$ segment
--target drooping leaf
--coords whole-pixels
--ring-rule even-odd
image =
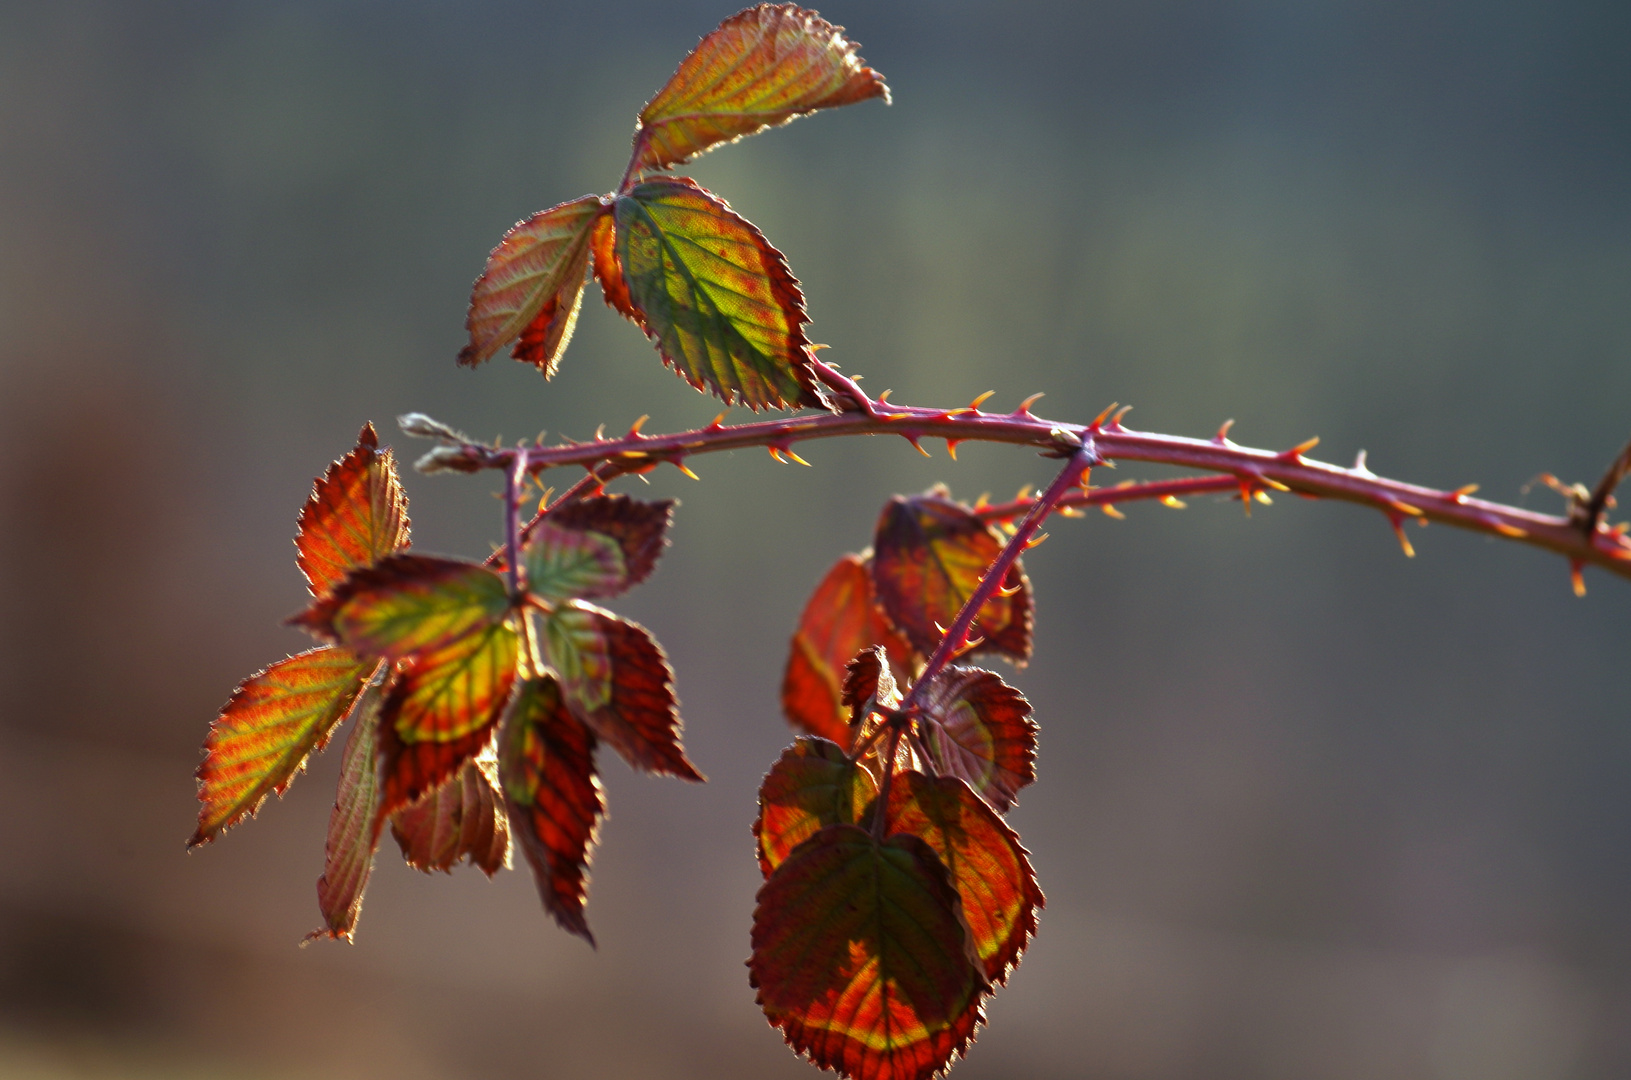
[[[380,797],[380,776],[377,749],[383,686],[370,686],[357,707],[357,716],[342,754],[340,778],[328,828],[324,871],[317,883],[318,902],[326,926],[308,936],[352,939],[379,838],[380,821],[377,813]]]
[[[685,756],[680,736],[682,725],[673,688],[673,673],[659,645],[643,626],[581,601],[565,601],[545,620],[544,635],[549,663],[559,677],[568,706],[635,769],[697,781],[706,779]]]
[[[949,871],[986,978],[1002,984],[1036,929],[1036,912],[1045,902],[1019,837],[967,784],[955,777],[930,778],[919,772],[909,771],[894,775],[889,799],[888,832],[910,834],[929,844]]]
[[[885,80],[856,56],[856,46],[814,12],[789,4],[762,4],[734,15],[703,39],[641,113],[635,137],[634,168],[659,169],[678,164],[713,147],[825,107],[841,106],[874,97],[890,100]]]
[[[440,741],[405,741],[392,722],[393,711],[399,700],[395,690],[385,698],[380,721],[379,746],[381,793],[377,811],[381,823],[399,811],[423,800],[454,778],[467,764],[476,760],[491,744],[498,726],[498,713],[494,713],[488,723],[452,740]]]
[[[812,372],[810,344],[802,329],[807,320],[802,293],[784,258],[757,229],[718,198],[685,177],[657,177],[634,186],[615,200],[614,262],[596,267],[610,302],[631,317],[656,342],[661,358],[696,389],[711,391],[726,402],[755,409],[826,405]],[[620,277],[607,286],[609,276],[620,269]]]
[[[874,645],[857,653],[846,666],[841,701],[842,706],[850,710],[849,722],[853,731],[873,710],[894,708],[901,703],[901,694],[890,667],[886,651],[882,646]]]
[[[969,510],[937,490],[914,497],[895,497],[885,506],[877,526],[872,570],[877,593],[886,613],[920,652],[932,653],[943,635],[938,627],[949,627],[1003,547],[1003,537]],[[992,595],[976,618],[970,635],[983,640],[977,651],[996,651],[1022,663],[1031,655],[1032,600],[1029,582],[1017,560],[1004,577],[1003,590],[1017,590],[1011,596]]]
[[[470,342],[459,352],[458,363],[475,367],[514,340],[513,358],[536,365],[548,377],[552,377],[570,340],[581,303],[590,254],[590,232],[604,205],[599,196],[587,195],[536,214],[512,227],[490,254],[484,271],[474,284],[466,324]]]
[[[895,835],[880,843],[867,832],[852,825],[829,825],[802,844],[775,870],[759,891],[753,924],[750,980],[769,1021],[780,1028],[789,1044],[819,1065],[858,1080],[926,1080],[964,1050],[983,1014],[981,1000],[988,986],[971,957],[967,931],[958,913],[959,901],[947,872],[927,844],[913,836]]]
[[[942,670],[923,690],[919,702],[925,727],[924,740],[938,772],[963,779],[1002,814],[1012,806],[1019,790],[1033,781],[1037,726],[1031,718],[1031,706],[1022,694],[991,671],[952,665]]]
[[[409,544],[409,521],[406,514],[407,501],[396,472],[392,450],[379,451],[377,436],[371,424],[363,425],[356,447],[340,460],[333,462],[315,485],[300,515],[296,540],[298,564],[314,596],[320,596],[340,582],[351,570],[371,564]]]
[[[648,578],[666,542],[665,532],[672,519],[674,500],[644,501],[621,495],[601,495],[575,500],[552,510],[532,528],[524,553],[528,589],[548,599],[613,597]]]
[[[832,741],[847,749],[853,737],[842,700],[845,666],[858,652],[875,645],[883,645],[889,654],[896,679],[905,680],[913,649],[889,624],[876,603],[870,570],[859,556],[845,555],[830,569],[807,602],[794,635],[780,695],[784,714],[794,727]]]
[[[759,791],[760,813],[754,824],[761,870],[767,876],[784,861],[793,849],[828,824],[862,824],[862,813],[877,795],[877,786],[870,773],[848,760],[842,749],[826,739],[801,737],[788,747],[766,775]]]
[[[196,771],[201,805],[197,829],[189,843],[190,848],[209,841],[246,816],[254,814],[269,792],[281,795],[313,750],[321,749],[360,693],[378,661],[361,659],[345,649],[329,646],[308,651],[275,663],[241,683],[212,725],[204,743],[205,758]]]
[[[595,735],[565,707],[557,680],[548,675],[521,683],[505,719],[500,752],[500,777],[515,835],[534,872],[543,905],[563,928],[595,943],[584,914],[588,881],[588,864],[600,821],[605,813],[605,800],[594,762]]]
[[[428,873],[436,869],[447,873],[463,857],[492,877],[509,863],[510,826],[497,785],[496,757],[487,752],[466,763],[453,777],[416,802],[400,809],[391,818],[392,832],[408,864]]]
[[[497,572],[472,562],[435,556],[399,554],[389,556],[372,565],[356,569],[328,593],[289,621],[343,645],[361,655],[399,660],[446,647],[460,638],[483,631],[503,621],[510,607],[507,582]]]

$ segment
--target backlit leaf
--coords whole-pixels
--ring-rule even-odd
[[[867,718],[867,714],[880,709],[893,709],[901,703],[901,694],[890,667],[885,648],[875,645],[861,651],[846,665],[841,704],[850,711],[849,722],[852,730]]]
[[[581,601],[566,601],[546,619],[544,635],[549,664],[559,677],[568,706],[635,769],[698,781],[705,779],[685,757],[680,738],[682,726],[673,687],[673,673],[660,647],[644,627]]]
[[[615,200],[615,267],[596,267],[603,283],[615,268],[622,273],[607,294],[615,306],[626,301],[636,323],[656,342],[663,360],[698,390],[708,389],[726,402],[754,409],[825,405],[812,370],[803,296],[783,257],[752,224],[733,212],[724,202],[685,177],[657,177],[634,186]]]
[[[203,844],[257,809],[270,792],[282,793],[313,750],[320,749],[350,709],[377,663],[336,647],[321,647],[287,658],[250,677],[237,688],[212,725],[204,743],[205,758],[196,771],[201,805],[197,829],[188,846]]]
[[[1045,902],[1019,838],[967,784],[954,777],[932,778],[910,770],[893,776],[889,801],[888,832],[911,834],[929,844],[949,871],[987,979],[1003,983],[1036,929],[1036,910]]]
[[[377,755],[380,708],[383,698],[381,685],[369,686],[358,706],[356,719],[342,754],[340,777],[328,827],[324,871],[317,883],[319,905],[326,926],[308,936],[352,939],[377,846],[380,824],[377,812],[380,798],[379,760]]]
[[[939,627],[949,627],[1003,547],[1005,539],[966,508],[936,490],[920,496],[892,498],[882,512],[876,530],[872,571],[877,592],[885,612],[921,653],[932,653],[943,635]],[[974,622],[970,637],[984,639],[977,651],[996,651],[1022,662],[1031,655],[1032,600],[1029,582],[1017,560],[1004,578],[1003,589],[1018,589],[1014,596],[991,596]]]
[[[603,205],[599,196],[587,195],[536,214],[512,227],[489,256],[483,273],[474,284],[466,324],[470,342],[459,352],[458,363],[476,366],[514,340],[513,358],[536,365],[548,377],[552,376],[571,337],[579,310],[590,256],[590,233]]]
[[[398,810],[391,818],[392,831],[408,864],[428,873],[436,869],[447,873],[463,857],[492,877],[509,863],[510,828],[497,785],[496,758],[488,752],[466,763],[456,774],[422,799]]]
[[[290,621],[364,655],[398,660],[448,647],[461,638],[484,632],[503,621],[511,606],[507,582],[497,573],[479,564],[436,556],[397,554],[352,572],[329,593]]]
[[[1033,781],[1037,726],[1031,718],[1031,706],[1022,694],[991,672],[973,668],[953,666],[943,669],[924,689],[920,698],[925,742],[938,772],[963,779],[999,811],[1004,813],[1012,806],[1019,790]]]
[[[392,710],[398,696],[393,692],[387,695],[380,720],[379,745],[381,792],[377,810],[380,824],[400,810],[424,799],[448,782],[467,764],[477,759],[491,744],[498,726],[496,713],[488,723],[452,740],[406,742],[392,724]]]
[[[352,451],[329,466],[324,476],[317,481],[300,515],[296,540],[298,564],[314,595],[322,595],[341,581],[353,569],[366,566],[409,544],[409,523],[406,513],[407,501],[396,472],[392,451],[380,451],[376,434],[371,424],[365,424]]]
[[[402,675],[386,706],[386,721],[405,743],[454,741],[495,722],[509,696],[518,666],[518,637],[509,624],[501,621],[488,624],[401,664]]]
[[[532,528],[524,553],[528,589],[544,598],[599,598],[616,596],[648,578],[666,542],[665,534],[672,517],[673,500],[643,501],[620,495],[599,495],[570,502],[552,510]]]
[[[584,916],[590,855],[606,805],[594,761],[595,735],[565,707],[557,680],[549,675],[521,683],[505,720],[500,749],[500,778],[517,840],[533,869],[543,905],[562,927],[595,943]]]
[[[734,15],[703,39],[641,113],[635,137],[635,169],[659,169],[678,164],[710,148],[825,107],[841,106],[874,97],[890,100],[883,78],[855,55],[856,46],[815,13],[790,4],[762,4]]]
[[[876,796],[878,787],[869,772],[848,760],[841,747],[824,739],[803,737],[787,748],[764,778],[759,793],[760,813],[754,824],[761,870],[767,876],[781,864],[795,847],[829,824],[862,824],[862,813]]]
[[[759,890],[753,924],[749,979],[770,1022],[781,1028],[788,1043],[819,1065],[858,1080],[925,1080],[963,1051],[983,1016],[981,1000],[988,986],[971,958],[967,931],[958,913],[959,901],[945,868],[924,841],[903,834],[879,842],[858,826],[832,824],[798,846]]]
[[[830,569],[807,602],[794,635],[782,685],[781,705],[791,725],[849,748],[852,736],[842,697],[846,663],[862,650],[880,644],[888,651],[897,679],[904,680],[913,649],[889,624],[876,603],[870,569],[858,555],[845,555]]]

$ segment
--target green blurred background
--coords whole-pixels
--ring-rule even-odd
[[[505,228],[534,210],[616,182],[636,111],[698,37],[733,9],[694,3],[59,3],[0,3],[0,1076],[26,1078],[792,1078],[811,1075],[760,1018],[742,966],[757,875],[749,830],[758,778],[790,737],[775,703],[788,636],[807,592],[838,553],[865,545],[883,499],[942,479],[964,498],[1046,480],[1050,466],[1024,451],[976,446],[926,462],[897,440],[809,445],[810,471],[750,453],[695,460],[700,485],[663,471],[650,490],[683,498],[671,550],[654,581],[619,606],[654,629],[673,658],[702,788],[635,776],[606,759],[611,816],[594,869],[595,952],[552,927],[526,873],[427,880],[383,849],[355,945],[294,946],[311,927],[337,754],[322,758],[258,819],[188,857],[198,743],[236,680],[303,644],[280,620],[303,604],[289,537],[310,481],[370,418],[410,457],[390,418],[418,408],[482,435],[588,435],[650,413],[649,432],[705,423],[715,412],[592,296],[555,382],[502,358],[475,374],[454,367],[469,284]],[[1134,402],[1130,425],[1201,436],[1233,416],[1237,441],[1278,448],[1318,433],[1331,461],[1366,448],[1377,472],[1552,510],[1558,498],[1523,486],[1542,470],[1591,482],[1631,429],[1631,6],[1606,2],[902,2],[833,7],[896,93],[719,150],[692,168],[788,253],[830,357],[905,401],[958,405],[989,388],[1002,409],[1042,389],[1041,414],[1084,421],[1112,401]],[[1059,523],[1027,564],[1039,590],[1036,662],[1016,675],[1042,722],[1040,777],[1014,814],[1049,896],[1040,934],[958,1077],[1555,1080],[1631,1075],[1631,732],[1624,694],[1631,583],[1592,572],[1578,601],[1557,558],[1443,528],[1411,533],[1420,556],[1406,560],[1378,514],[1285,498],[1247,518],[1221,500]],[[416,547],[480,557],[500,526],[492,478],[408,477]]]

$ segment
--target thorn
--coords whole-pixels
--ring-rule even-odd
[[[782,450],[784,455],[797,463],[807,467],[812,467],[809,462],[805,460],[790,448]]]
[[[1109,503],[1103,503],[1099,505],[1100,510],[1107,516],[1117,520],[1126,520],[1126,515],[1114,505]]]
[[[1014,411],[1013,415],[1025,415],[1029,414],[1031,406],[1045,395],[1044,392],[1038,392],[1029,396],[1022,401]]]
[[[1164,505],[1170,508],[1177,509],[1181,509],[1186,508],[1187,504],[1173,495],[1169,495],[1162,496],[1159,501]]]
[[[770,456],[778,462],[784,464],[788,463],[786,459],[782,457],[781,453],[776,446],[766,446],[767,450]]]
[[[628,432],[627,438],[639,438],[642,427],[650,419],[648,414],[642,416],[634,422]]]
[[[1467,497],[1479,490],[1480,485],[1474,483],[1468,484],[1456,489],[1447,496],[1448,500],[1454,503],[1459,504],[1463,503]]]
[[[1389,500],[1389,507],[1398,513],[1414,517],[1419,517],[1423,516],[1423,511],[1413,506],[1397,500]]]
[[[973,509],[976,511],[982,510],[990,505],[989,496],[989,492],[982,492],[980,496],[976,499]]]
[[[1577,559],[1570,560],[1571,580],[1575,597],[1584,597],[1587,592],[1583,576],[1584,563]]]
[[[1266,491],[1260,489],[1254,492],[1254,497],[1256,501],[1264,505],[1272,505],[1272,500]]]
[[[1500,521],[1496,521],[1492,523],[1494,529],[1500,534],[1506,537],[1514,539],[1521,539],[1527,537],[1528,534],[1526,530]]]
[[[1402,548],[1404,555],[1409,558],[1414,558],[1415,554],[1414,550],[1402,527],[1403,518],[1396,514],[1389,514],[1389,519]]]
[[[602,424],[597,425],[593,441],[598,442],[604,441],[604,432],[605,426],[603,422]]]
[[[831,347],[829,344],[817,343],[811,343],[808,347],[812,352],[827,349]],[[831,364],[832,367],[837,368],[838,364]]]
[[[948,628],[939,623],[938,620],[932,620],[934,626],[937,632],[943,637],[948,633]]]
[[[700,481],[700,476],[697,474],[681,460],[674,460],[670,462],[681,472],[693,480]]]
[[[1026,483],[1019,488],[1015,496],[1015,501],[1022,501],[1030,498],[1032,491],[1032,484]]]
[[[1047,533],[1041,533],[1034,536],[1026,542],[1025,549],[1028,550],[1038,547],[1051,535]]]
[[[978,412],[981,405],[995,394],[995,390],[989,390],[975,397],[968,407],[970,411]]]
[[[1284,493],[1292,491],[1288,486],[1270,477],[1259,475],[1258,478],[1261,483],[1273,490]]]
[[[968,640],[956,650],[954,655],[959,657],[972,652],[982,646],[985,640],[985,636],[981,636]]]
[[[1374,477],[1375,474],[1368,469],[1367,462],[1367,453],[1364,449],[1360,449],[1357,454],[1351,471],[1361,476],[1370,477]]]
[[[1212,441],[1221,445],[1229,443],[1228,435],[1235,421],[1232,417],[1222,423]]]
[[[1054,511],[1062,517],[1069,518],[1079,518],[1084,516],[1084,512],[1079,508],[1064,504],[1059,504]]]
[[[1103,424],[1113,411],[1118,408],[1119,403],[1113,402],[1104,409],[1092,422],[1089,426],[1090,429],[1097,430],[1101,428]]]
[[[904,436],[921,455],[927,458],[932,456],[920,443],[918,437],[908,435]]]
[[[881,403],[886,402],[892,392],[892,388],[890,388],[885,390],[877,396],[875,400]]]
[[[1009,587],[1000,587],[995,591],[994,595],[1001,598],[1008,598],[1018,594],[1023,591],[1023,584],[1016,584],[1015,586]]]
[[[1120,408],[1111,419],[1110,423],[1112,427],[1121,427],[1123,418],[1133,409],[1133,405],[1127,405]]]
[[[947,451],[952,460],[956,461],[957,457],[956,452],[956,448],[961,440],[946,438]]]
[[[1245,516],[1250,517],[1251,513],[1251,505],[1254,489],[1251,483],[1243,478],[1239,478],[1239,497],[1243,505]]]
[[[1320,441],[1319,437],[1315,436],[1281,453],[1277,456],[1284,460],[1295,462],[1305,453],[1316,447]]]
[[[723,428],[723,422],[728,412],[722,411],[713,420],[708,426],[708,430],[717,430]]]
[[[648,470],[643,470],[634,474],[641,482],[649,486],[650,482],[649,478],[645,475]]]

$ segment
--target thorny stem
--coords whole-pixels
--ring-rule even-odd
[[[528,466],[528,452],[524,447],[515,451],[512,467],[507,471],[504,497],[505,505],[505,550],[509,588],[512,603],[520,604],[523,595],[519,554],[521,540],[519,519],[520,513],[520,501]]]
[[[882,777],[871,823],[871,833],[875,840],[883,841],[889,795],[901,731],[898,721],[891,719],[885,755],[882,761]]]
[[[1212,473],[1197,490],[1221,490],[1210,485],[1227,477],[1247,500],[1267,491],[1289,491],[1305,497],[1339,499],[1380,510],[1401,534],[1405,518],[1438,522],[1535,546],[1563,555],[1575,570],[1590,564],[1631,579],[1631,542],[1624,529],[1599,523],[1588,535],[1571,517],[1545,514],[1471,497],[1468,489],[1439,490],[1380,477],[1366,468],[1362,457],[1349,469],[1305,457],[1306,445],[1278,452],[1236,445],[1221,432],[1211,440],[1130,430],[1115,417],[1085,425],[1059,423],[1032,415],[1025,406],[1003,415],[971,407],[947,410],[901,406],[869,398],[873,411],[796,415],[733,425],[716,422],[703,428],[652,437],[634,431],[624,437],[525,449],[529,473],[571,465],[594,471],[570,491],[589,491],[622,475],[649,472],[665,462],[682,468],[691,455],[762,446],[783,454],[800,441],[856,435],[896,434],[918,446],[925,437],[943,438],[951,445],[970,440],[1035,446],[1053,455],[1071,452],[1086,438],[1093,439],[1103,459],[1151,462]],[[522,450],[457,443],[458,460],[441,459],[441,467],[470,471],[512,467]],[[1108,489],[1091,493],[1086,504],[1119,502]]]

